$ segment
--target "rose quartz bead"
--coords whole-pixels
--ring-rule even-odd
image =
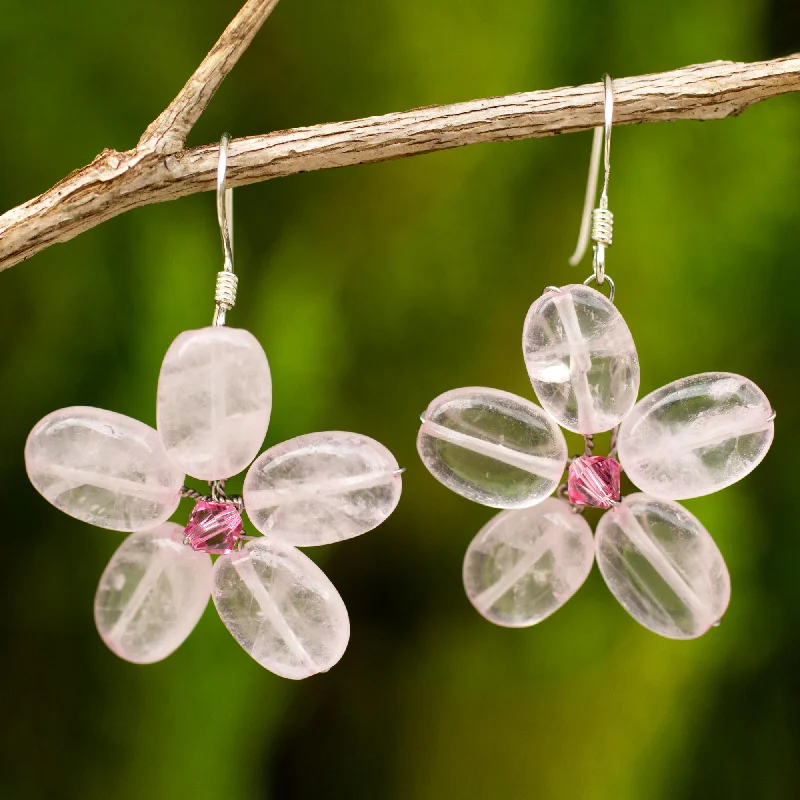
[[[178,524],[166,523],[155,529],[129,535],[114,554],[102,575],[95,599],[94,611],[97,628],[106,645],[119,656],[134,663],[152,663],[167,657],[179,647],[195,627],[208,603],[212,580],[212,564],[209,555],[196,552],[182,543],[184,532]]]
[[[773,412],[765,395],[751,380],[731,373],[705,373],[678,380],[652,393],[640,401],[621,425],[618,438],[618,449],[620,460],[629,478],[641,489],[655,496],[671,499],[683,499],[710,494],[734,483],[752,471],[766,455],[774,435]]]
[[[50,502],[65,513],[90,524],[119,531],[131,531],[151,528],[167,520],[178,506],[184,473],[169,460],[155,430],[137,420],[105,410],[88,407],[71,407],[52,412],[35,425],[28,438],[25,449],[26,468],[33,486]]]
[[[214,568],[213,598],[221,619],[238,643],[262,666],[280,676],[292,679],[302,679],[331,668],[343,655],[349,639],[349,620],[344,603],[330,580],[307,556],[295,549],[264,538],[259,538],[249,542],[243,549],[218,558]]]
[[[469,546],[464,560],[463,577],[467,596],[475,608],[489,621],[506,627],[524,627],[538,623],[561,607],[582,585],[590,572],[594,557],[594,547],[591,529],[581,515],[573,513],[567,502],[554,498],[549,498],[533,508],[505,511],[495,516],[478,534]]]
[[[610,430],[622,420],[634,405],[638,392],[640,374],[637,355],[632,336],[621,314],[605,296],[590,287],[579,284],[548,291],[530,307],[523,329],[523,355],[534,390],[543,408],[565,429],[585,434]]]
[[[699,637],[720,620],[728,605],[730,597],[730,579],[724,560],[714,541],[699,521],[679,504],[635,493],[602,516],[597,528],[595,541],[598,566],[612,593],[633,618],[653,632],[672,639],[689,639]]]
[[[383,445],[366,436],[343,432],[325,432],[304,435],[284,442],[266,451],[254,462],[245,479],[243,492],[245,507],[254,526],[271,537],[288,544],[303,546],[321,545],[354,537],[375,528],[390,515],[398,503],[401,491],[401,475],[396,459]]]
[[[450,391],[433,400],[424,414],[417,441],[420,457],[430,472],[447,487],[469,499],[487,506],[499,508],[528,507],[540,502],[557,488],[566,466],[567,448],[563,434],[558,427],[538,406],[523,398],[495,389],[473,387]]]
[[[201,480],[225,479],[241,472],[257,455],[266,434],[271,410],[271,377],[266,355],[255,337],[247,331],[223,326],[212,326],[182,333],[172,343],[164,358],[158,384],[157,417],[158,430],[169,457],[187,473]]]

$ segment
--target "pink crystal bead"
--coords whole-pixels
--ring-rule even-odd
[[[211,502],[199,499],[194,507],[185,530],[184,542],[189,545],[196,551],[223,555],[231,553],[242,533],[243,525],[240,513],[232,502]]]
[[[621,500],[620,483],[621,466],[615,459],[609,457],[587,456],[580,456],[572,461],[569,468],[568,485],[568,496],[571,503],[603,508],[609,508]]]

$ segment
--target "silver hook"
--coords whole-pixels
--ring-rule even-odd
[[[605,271],[605,249],[612,245],[613,215],[608,209],[608,189],[610,173],[610,153],[614,103],[612,78],[606,73],[603,77],[604,93],[604,123],[602,127],[596,127],[594,131],[588,178],[581,224],[577,246],[569,262],[574,267],[584,257],[590,237],[595,243],[593,261],[594,271],[593,277],[599,286],[606,280]],[[597,188],[601,149],[603,153],[604,178],[598,206],[593,211]]]
[[[231,136],[224,132],[220,141],[217,176],[216,200],[218,221],[222,243],[224,260],[223,270],[217,274],[215,297],[216,306],[214,315],[213,324],[218,326],[225,325],[226,312],[235,306],[238,279],[234,272],[233,231],[233,189],[226,186],[226,179],[228,155],[228,147]]]
[[[610,173],[610,153],[614,106],[613,83],[610,75],[606,73],[603,77],[604,87],[604,180],[600,202],[602,207],[604,199],[606,207],[608,202],[608,188]]]

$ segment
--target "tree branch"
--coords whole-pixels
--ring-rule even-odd
[[[137,149],[169,154],[181,150],[190,131],[200,117],[223,80],[233,68],[279,0],[248,0],[229,25],[177,96],[155,121],[150,124],[138,142]]]
[[[586,130],[603,123],[603,85],[595,84],[505,96],[271,133],[232,141],[229,148],[228,175],[230,185],[237,186],[301,172],[396,159],[475,143],[509,141]],[[55,243],[65,241],[129,209],[211,189],[215,187],[218,144],[165,153],[148,145],[124,152],[105,150],[89,165],[72,173],[45,193],[0,216],[0,270],[5,269]],[[664,73],[614,80],[615,124],[634,124],[644,122],[718,119],[737,114],[758,101],[800,89],[800,54],[785,58],[755,63],[712,62]],[[184,118],[189,128],[208,99],[201,89],[194,94],[203,97]],[[168,125],[164,134],[153,134],[171,140]],[[260,4],[251,2],[244,9]]]

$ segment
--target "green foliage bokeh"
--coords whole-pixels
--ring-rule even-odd
[[[546,284],[581,281],[589,269],[566,266],[577,231],[590,143],[589,134],[462,149],[377,165],[308,174],[236,190],[236,255],[241,291],[231,324],[250,329],[263,344],[272,365],[275,399],[267,445],[314,430],[357,430],[386,444],[406,468],[403,500],[391,520],[364,537],[313,551],[349,605],[352,623],[351,647],[334,671],[298,684],[265,673],[234,643],[211,607],[184,646],[162,664],[139,668],[114,658],[93,631],[92,602],[97,578],[123,536],[77,523],[46,504],[26,482],[22,453],[26,434],[42,415],[69,404],[103,406],[155,424],[155,386],[162,354],[179,331],[209,324],[220,249],[212,194],[204,194],[127,213],[0,275],[2,424],[0,428],[0,479],[4,487],[3,690],[0,795],[8,798],[445,799],[796,798],[800,784],[800,598],[797,493],[797,232],[800,228],[800,102],[788,94],[756,106],[734,120],[619,127],[614,134],[611,204],[617,224],[608,263],[642,363],[642,394],[679,377],[711,369],[747,374],[765,390],[778,412],[776,443],[753,476],[717,495],[687,503],[715,537],[731,569],[734,599],[721,627],[694,643],[661,640],[630,620],[594,570],[585,587],[556,616],[529,630],[503,630],[482,621],[463,596],[460,564],[468,541],[493,512],[453,495],[429,476],[415,454],[418,415],[433,397],[457,386],[486,385],[533,397],[520,354],[520,332],[526,309]],[[796,8],[779,0],[690,0],[645,5],[635,0],[465,3],[461,0],[283,0],[190,135],[190,145],[215,141],[224,129],[237,136],[454,101],[670,69],[713,59],[756,60],[800,49]],[[6,0],[0,34],[3,124],[0,128],[0,209],[9,208],[44,190],[107,146],[125,150],[171,99],[238,8],[240,0],[75,0],[65,3]]]

